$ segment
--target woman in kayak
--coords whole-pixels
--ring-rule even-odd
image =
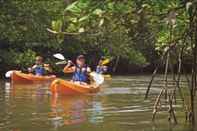
[[[102,57],[99,61],[98,65],[96,69],[96,73],[103,74],[107,72],[107,66],[103,65],[103,61],[106,60]]]
[[[50,64],[44,64],[43,61],[43,57],[39,56],[36,57],[35,65],[34,65],[30,68],[27,70],[31,73],[34,73],[35,75],[42,76],[47,74],[47,72],[52,72],[52,70],[49,65]]]
[[[85,57],[83,55],[79,55],[76,60],[76,65],[75,65],[70,61],[68,61],[68,63],[64,68],[63,72],[66,73],[73,73],[72,81],[77,82],[79,82],[81,84],[87,84],[89,81],[88,75],[91,71],[90,67],[88,67],[85,63]]]

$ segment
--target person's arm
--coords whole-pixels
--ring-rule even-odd
[[[39,66],[37,65],[33,65],[32,68],[33,70],[37,68]]]
[[[31,73],[33,73],[35,69],[37,66],[38,65],[33,65],[33,66],[28,68],[28,72]]]
[[[63,72],[66,73],[73,73],[75,70],[75,66],[71,66],[72,64],[73,63],[69,61],[67,65],[64,67]]]
[[[64,73],[73,73],[75,70],[75,66],[69,67],[71,66],[65,66],[63,70]]]
[[[47,72],[52,73],[53,71],[50,65],[48,64],[44,64],[44,67]]]

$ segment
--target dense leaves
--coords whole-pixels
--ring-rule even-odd
[[[192,12],[192,8],[194,4],[191,2],[183,2],[179,0],[175,0],[173,1],[169,0],[165,1],[161,0],[146,0],[142,1],[138,0],[137,1],[129,0],[125,1],[105,0],[100,1],[92,0],[77,0],[71,4],[66,7],[64,11],[65,16],[61,19],[62,23],[61,29],[66,32],[79,33],[75,38],[77,38],[85,43],[89,43],[98,47],[100,51],[103,51],[104,55],[117,56],[128,59],[131,62],[138,64],[144,64],[147,62],[154,62],[154,59],[159,55],[168,50],[169,46],[176,43],[177,49],[185,46],[184,39],[186,33],[189,28],[189,16]]]
[[[47,49],[57,47],[55,44],[57,41],[45,29],[51,25],[52,19],[57,19],[63,16],[59,13],[63,8],[65,6],[63,1],[57,1],[49,0],[47,1],[43,0],[39,1],[27,0],[1,0],[0,3],[0,41],[0,55],[1,53],[0,60],[1,62],[0,67],[3,71],[7,68],[13,68],[18,66],[18,68],[28,66],[31,64],[34,57],[28,56],[30,52],[30,54],[40,54],[47,55]],[[45,52],[42,51],[45,50]]]
[[[29,53],[36,55],[42,55],[50,59],[53,53],[60,52],[64,54],[68,58],[72,59],[78,54],[82,53],[87,55],[89,64],[95,65],[100,56],[104,56],[113,58],[112,67],[117,63],[125,63],[127,69],[128,67],[126,64],[142,67],[148,63],[155,63],[157,58],[161,55],[172,45],[176,43],[176,51],[179,51],[184,45],[188,50],[183,53],[188,58],[191,54],[191,44],[185,44],[186,42],[190,43],[189,38],[185,38],[185,34],[187,34],[190,27],[189,19],[194,12],[194,2],[188,2],[177,0],[115,0],[60,0],[56,1],[52,0],[42,0],[38,1],[28,0],[0,0],[0,44],[1,46],[0,51],[1,53],[0,60],[2,68],[18,65],[18,68],[27,66],[32,63],[32,59],[25,56]],[[7,59],[11,55],[14,59]]]

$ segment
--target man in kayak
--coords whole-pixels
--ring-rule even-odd
[[[50,64],[44,64],[43,61],[43,57],[39,56],[36,57],[35,65],[34,65],[30,68],[28,68],[28,71],[31,73],[33,73],[38,76],[42,76],[47,74],[47,72],[52,72],[52,70],[49,65]]]
[[[72,61],[68,61],[68,63],[64,68],[63,72],[66,73],[73,73],[72,81],[77,82],[79,82],[81,84],[87,84],[89,81],[89,75],[88,75],[91,71],[90,67],[88,67],[85,63],[85,57],[83,55],[79,55],[76,60],[76,65],[73,64]]]
[[[96,73],[103,74],[107,72],[107,65],[106,67],[103,63],[105,60],[103,56],[99,61],[98,65],[96,69]]]

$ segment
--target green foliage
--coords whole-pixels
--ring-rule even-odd
[[[33,51],[29,49],[24,52],[18,53],[20,52],[13,52],[12,50],[12,56],[15,56],[13,57],[14,61],[13,59],[13,64],[17,65],[23,69],[27,69],[25,68],[32,66],[35,62],[36,53]],[[17,54],[14,54],[15,53]]]
[[[50,0],[41,1],[23,0],[7,0],[0,3],[0,40],[6,41],[9,45],[3,50],[1,50],[0,62],[3,62],[5,66],[10,65],[19,65],[23,67],[27,66],[32,63],[30,57],[33,57],[33,51],[47,58],[51,57],[53,53],[59,52],[63,53],[68,57],[72,59],[75,56],[81,53],[86,54],[91,57],[88,60],[89,63],[97,63],[97,59],[101,56],[106,56],[112,58],[120,57],[132,64],[142,65],[146,63],[154,63],[156,58],[164,52],[172,41],[177,39],[177,51],[186,43],[181,38],[188,27],[189,29],[189,18],[194,12],[194,4],[192,1],[188,2],[183,2],[179,0],[143,0],[145,1],[137,0],[99,0],[62,0],[58,1]],[[186,48],[188,50],[184,52],[184,56],[190,57],[191,49],[190,43]],[[51,33],[46,30],[48,27],[57,33]],[[187,38],[186,42],[191,42]],[[9,60],[6,60],[7,56],[9,56]]]
[[[19,52],[11,49],[10,51],[9,49],[9,54],[6,54],[8,55],[4,57],[6,57],[5,60],[8,64],[8,65],[12,65],[17,68],[19,69],[26,70],[27,68],[28,67],[29,67],[33,65],[35,61],[36,53],[33,51],[29,49],[23,52]]]
[[[2,64],[4,65],[0,64],[1,69],[5,69],[4,71],[13,69],[26,70],[27,70],[27,68],[33,65],[35,61],[36,53],[33,51],[29,49],[25,50],[27,51],[21,52],[14,49],[9,49],[8,51],[2,50],[0,50],[1,54],[0,60]]]
[[[58,32],[61,32],[62,30],[62,28],[63,24],[61,20],[56,20],[58,21],[52,21],[52,29]]]
[[[132,27],[125,26],[131,21],[126,21],[122,18],[129,16],[131,12],[132,8],[132,1],[125,2],[117,1],[118,2],[112,1],[102,1],[98,2],[93,0],[77,0],[71,4],[66,7],[64,11],[65,15],[64,18],[61,19],[63,23],[61,29],[64,29],[65,32],[75,33],[79,32],[82,34],[75,37],[84,43],[96,48],[104,55],[114,57],[119,56],[128,59],[131,63],[140,64],[144,64],[146,61],[145,55],[139,51],[136,47],[137,47],[134,43],[131,33]],[[85,52],[89,51],[85,48]],[[85,45],[82,47],[86,47]],[[130,19],[133,20],[133,18]]]
[[[59,12],[64,5],[62,1],[55,1],[51,0],[43,1],[37,1],[17,0],[6,0],[8,1],[3,1],[0,6],[0,19],[0,32],[1,34],[0,39],[2,40],[6,39],[10,42],[15,42],[13,43],[19,42],[22,44],[27,43],[31,44],[33,42],[37,42],[41,44],[41,43],[45,42],[49,43],[54,41],[51,41],[50,36],[46,31],[46,28],[49,27],[52,19],[60,17]]]

